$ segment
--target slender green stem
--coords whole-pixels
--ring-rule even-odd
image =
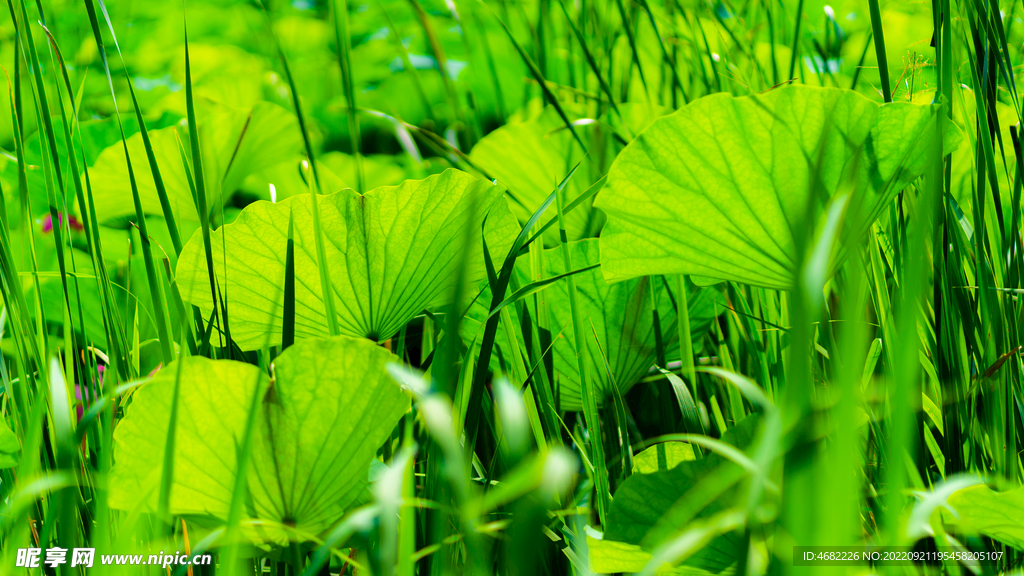
[[[892,98],[883,31],[881,14],[879,6],[879,0],[869,0],[869,7],[872,33],[879,70],[883,98],[885,102],[891,102]]]
[[[574,275],[567,278],[569,302],[574,334],[573,349],[580,381],[585,420],[590,438],[590,446],[594,463],[594,478],[596,494],[598,517],[602,526],[606,526],[609,510],[611,506],[611,491],[605,453],[601,419],[598,410],[598,393],[590,376],[589,355],[588,346],[582,313],[578,301],[576,279]],[[567,271],[573,269],[571,253],[566,231],[562,198],[560,190],[555,193],[562,253],[564,266]]]

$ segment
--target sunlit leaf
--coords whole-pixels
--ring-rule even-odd
[[[493,254],[505,253],[519,229],[503,198],[501,188],[454,169],[420,181],[407,181],[398,186],[377,188],[361,196],[349,189],[320,197],[319,207],[339,326],[341,333],[383,341],[394,335],[402,326],[426,308],[444,304],[451,298],[461,256],[468,254],[468,282],[478,283],[486,277],[482,254],[481,230],[486,216],[487,243]],[[289,215],[294,215],[297,339],[328,334],[319,273],[315,255],[310,195],[306,194],[275,204],[259,201],[245,208],[235,221],[213,234],[214,270],[227,303],[232,337],[244,349],[255,349],[280,340],[284,276]],[[186,245],[179,260],[177,276],[183,298],[198,306],[208,318],[214,309],[202,240],[198,233]]]
[[[237,109],[216,105],[207,105],[199,126],[211,213],[215,213],[216,202],[224,200],[236,191],[247,176],[267,166],[291,159],[300,146],[300,136],[294,115],[278,106],[261,101],[253,109]],[[119,141],[103,151],[90,169],[97,215],[101,222],[135,214],[123,146]],[[181,159],[175,135],[176,129],[187,150],[187,129],[179,125],[150,131],[154,152],[172,209],[179,220],[199,221],[196,206]],[[157,215],[163,214],[149,166],[141,135],[128,137],[128,149],[133,165],[144,213]]]
[[[652,559],[652,554],[635,545],[603,539],[599,539],[587,534],[587,542],[592,571],[599,574],[633,573],[642,571]],[[665,564],[657,570],[656,574],[668,574],[692,576],[706,576],[723,573],[689,566],[673,566],[669,564]]]
[[[610,217],[601,237],[603,270],[609,282],[650,274],[691,274],[786,290],[795,285],[795,231],[803,225],[811,197],[819,212],[842,186],[851,186],[853,201],[863,212],[862,229],[871,223],[888,201],[920,175],[934,159],[930,143],[935,134],[940,107],[901,103],[878,105],[855,91],[794,86],[746,97],[717,94],[698,99],[671,116],[657,120],[619,155],[595,204]],[[960,140],[954,127],[946,123],[943,141],[944,153],[952,150]]]
[[[984,535],[1020,549],[1024,549],[1024,528],[1020,520],[1024,515],[1024,487],[998,493],[984,484],[979,484],[975,481],[975,485],[958,490],[949,495],[942,510],[945,522],[964,532]]]
[[[660,442],[643,450],[633,457],[633,473],[652,473],[661,470],[668,470],[683,462],[695,460],[696,456],[692,447],[689,443],[677,441],[670,441],[666,442]]]
[[[550,111],[540,117],[526,122],[508,124],[490,133],[474,146],[470,154],[472,161],[507,188],[510,206],[520,222],[526,223],[561,181],[583,157],[582,151],[567,130],[558,130],[565,125]],[[604,216],[591,208],[591,201],[566,215],[566,227],[570,241],[590,237],[600,230]],[[575,198],[593,182],[587,179],[589,171],[585,165],[566,185],[566,198]],[[545,234],[545,244],[556,245],[558,241],[558,227],[552,225]],[[538,224],[542,225],[558,216],[553,208],[544,214]]]
[[[384,367],[398,358],[367,340],[338,337],[298,342],[275,359],[273,382],[255,366],[224,360],[217,361],[196,357],[183,360],[174,457],[174,478],[170,496],[170,510],[173,514],[201,517],[210,523],[226,519],[237,472],[237,447],[242,445],[248,410],[254,394],[259,395],[248,484],[247,516],[292,526],[304,532],[318,535],[340,519],[365,485],[373,456],[409,405],[409,399],[389,378]],[[111,505],[122,510],[156,510],[172,396],[178,366],[173,364],[162,369],[137,393],[115,433],[115,465],[111,473]],[[259,539],[280,542],[281,535],[270,530]]]

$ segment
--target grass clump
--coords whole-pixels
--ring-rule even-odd
[[[1024,556],[1022,438],[1021,106],[1015,83],[1024,24],[1016,6],[940,0],[922,4],[641,0],[478,2],[323,0],[282,2],[11,2],[3,18],[0,51],[8,85],[0,104],[0,574],[338,575],[562,574],[1019,573]],[[914,561],[862,561],[865,551],[916,553]],[[856,555],[856,562],[825,562],[808,547]],[[75,549],[95,549],[91,568]]]

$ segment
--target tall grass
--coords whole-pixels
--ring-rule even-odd
[[[290,574],[588,574],[598,571],[721,573],[685,560],[707,556],[733,574],[851,573],[868,568],[793,566],[795,545],[951,547],[1004,552],[1000,560],[973,573],[1019,572],[1024,534],[1012,520],[998,532],[960,533],[956,519],[938,512],[919,534],[912,512],[968,476],[1007,492],[1021,485],[1022,365],[1021,104],[1015,82],[1024,31],[1019,5],[950,0],[905,4],[873,0],[832,6],[800,1],[694,2],[639,0],[428,2],[166,2],[9,0],[0,45],[8,85],[0,129],[0,289],[0,574],[85,574],[78,568],[16,568],[19,549],[96,548],[95,574]],[[396,334],[379,342],[400,358],[390,372],[414,402],[380,450],[367,493],[322,534],[292,534],[289,543],[253,543],[262,521],[253,514],[246,472],[266,398],[251,397],[227,519],[173,513],[174,458],[182,359],[199,356],[250,363],[271,374],[275,357],[297,341],[296,214],[289,217],[280,338],[269,326],[263,347],[245,352],[232,337],[233,304],[215,237],[251,202],[310,194],[325,336],[339,334],[338,313],[357,304],[339,299],[327,250],[348,240],[327,234],[325,196],[345,186],[362,192],[455,168],[495,180],[473,149],[491,131],[543,118],[547,149],[508,149],[508,162],[562,147],[561,172],[530,205],[527,178],[506,186],[523,229],[507,251],[497,251],[483,233],[486,282],[469,282],[473,246],[444,257],[459,264],[445,305],[421,311]],[[655,119],[711,94],[758,95],[788,82],[854,89],[878,102],[941,103],[940,126],[955,123],[965,140],[953,156],[933,148],[927,173],[901,191],[874,222],[851,208],[840,231],[846,258],[832,277],[814,253],[822,207],[812,202],[795,228],[798,285],[785,292],[733,282],[711,283],[720,304],[710,328],[697,332],[687,296],[701,277],[645,276],[635,297],[650,303],[658,358],[636,387],[599,396],[617,350],[604,349],[576,283],[591,268],[573,259],[573,217],[590,209],[615,156]],[[115,431],[153,370],[177,370],[157,510],[112,508]],[[611,509],[648,449],[659,469],[671,468],[664,451],[681,441],[707,465],[663,521],[671,537],[641,546],[601,539],[612,523]],[[291,138],[300,143],[224,189],[264,100],[287,111],[261,147]],[[201,242],[213,315],[193,305],[174,274],[184,245],[194,235]],[[100,566],[100,555],[187,551],[215,556],[211,566]],[[889,573],[963,573],[968,567],[947,564],[881,567]],[[577,374],[583,409],[565,410],[566,372]],[[109,155],[121,159],[127,186],[112,200]],[[555,288],[566,291],[570,323],[557,325]],[[173,129],[176,147],[166,158],[157,139],[161,129]],[[242,110],[239,130],[210,110]],[[1004,514],[1024,513],[1019,500],[1009,499]],[[728,461],[742,465],[743,475],[730,478]]]

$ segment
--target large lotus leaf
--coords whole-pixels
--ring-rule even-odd
[[[263,98],[268,76],[265,72],[268,67],[266,59],[236,45],[226,44],[211,45],[191,42],[188,47],[194,91],[198,101],[209,100],[236,107],[250,107]],[[161,104],[185,114],[186,104],[184,89],[169,95]],[[183,85],[185,77],[184,59],[179,56],[171,62],[170,77],[178,79]],[[184,53],[184,45],[177,49],[177,55]],[[238,19],[238,15],[232,15],[234,19]],[[298,129],[293,123],[291,128]],[[164,45],[157,49],[166,49]]]
[[[698,99],[676,113],[655,122],[619,154],[595,203],[610,218],[601,236],[603,270],[610,282],[651,274],[691,274],[786,290],[795,284],[795,230],[799,225],[819,229],[821,222],[804,222],[812,191],[828,198],[815,198],[820,207],[842,187],[850,186],[852,204],[861,207],[861,228],[865,228],[900,190],[922,174],[932,160],[931,147],[941,107],[898,103],[879,105],[856,93],[844,90],[794,86],[744,98],[718,94]],[[945,123],[943,145],[945,153],[954,149],[960,138],[951,123]]]
[[[397,358],[384,349],[362,339],[339,337],[298,342],[275,359],[273,382],[256,367],[238,362],[194,357],[182,360],[170,513],[224,521],[230,507],[237,471],[236,447],[242,445],[248,410],[254,393],[260,394],[248,478],[247,516],[292,526],[305,533],[319,534],[343,516],[365,484],[373,456],[409,405],[408,397],[389,379],[384,366]],[[111,471],[110,502],[115,509],[155,511],[161,480],[172,396],[179,366],[172,362],[135,393],[133,401],[115,432],[115,465]],[[280,542],[281,532],[268,531],[259,539]]]
[[[475,283],[487,278],[482,255],[481,231],[486,217],[486,237],[493,255],[506,253],[519,228],[502,195],[502,188],[453,169],[420,181],[407,181],[398,186],[377,188],[361,196],[350,189],[319,197],[319,210],[339,329],[345,334],[384,341],[422,310],[446,303],[453,293],[461,256],[468,251],[468,281]],[[220,288],[227,302],[232,337],[244,349],[256,349],[280,341],[289,214],[294,217],[295,259],[295,336],[301,338],[328,334],[314,236],[310,196],[306,194],[275,204],[259,201],[245,208],[235,221],[212,234],[214,265]],[[179,257],[177,276],[182,295],[209,316],[213,309],[202,237],[195,233]]]
[[[243,433],[249,404],[255,389],[265,390],[269,379],[252,365],[230,361],[215,361],[200,357],[183,360],[175,447],[174,470],[175,481],[171,493],[172,509],[178,514],[227,518],[237,468],[236,445]],[[141,504],[152,511],[157,509],[173,388],[179,367],[175,362],[158,371],[146,386],[138,390],[115,432],[115,465],[112,469],[110,504],[116,508],[130,510]]]
[[[559,118],[550,110],[539,117],[528,121],[508,124],[488,134],[473,147],[470,157],[475,164],[507,188],[511,208],[520,222],[526,222],[572,169],[583,157],[583,152]],[[590,206],[592,201],[565,215],[568,239],[575,240],[592,236],[601,228],[604,217]],[[589,159],[570,180],[566,188],[566,197],[574,198],[588,188],[594,179],[589,179]],[[545,234],[545,244],[558,245],[558,226],[551,226]],[[540,225],[558,217],[552,206],[541,218]]]
[[[598,402],[602,403],[610,393],[612,377],[623,395],[656,365],[656,342],[653,324],[652,283],[666,348],[670,351],[679,347],[673,290],[669,291],[663,278],[642,278],[614,284],[607,283],[598,268],[575,275],[578,301],[586,332],[591,379],[598,387]],[[548,287],[539,295],[547,301],[550,312],[550,329],[555,340],[552,354],[558,382],[557,392],[560,410],[582,411],[582,395],[573,343],[574,337],[567,282],[561,281]],[[719,292],[713,288],[701,289],[690,285],[687,296],[692,338],[698,345],[717,314],[725,309]],[[573,269],[585,268],[600,263],[599,244],[596,238],[569,243]],[[491,299],[489,290],[485,290],[470,309],[464,333],[468,340],[476,339],[478,344]],[[561,248],[544,251],[545,279],[565,272]],[[522,285],[530,281],[529,258],[523,257],[517,263],[518,280]],[[496,343],[507,352],[513,345],[502,327],[496,337]]]
[[[199,127],[209,208],[214,215],[217,203],[227,199],[241,184],[245,177],[265,167],[291,158],[301,146],[301,137],[294,115],[276,105],[261,102],[251,109],[235,109],[217,105],[205,106]],[[106,221],[136,214],[122,142],[118,142],[104,150],[90,169],[90,175],[98,219]],[[198,221],[199,217],[180,153],[175,131],[179,132],[183,144],[188,150],[187,131],[182,127],[169,127],[150,131],[149,135],[172,210],[179,219]],[[127,141],[143,210],[147,214],[164,215],[150,169],[141,134],[136,134]]]
[[[101,152],[93,166],[88,169],[92,185],[97,217],[101,223],[135,215],[134,203],[122,142],[116,142]],[[172,211],[178,219],[199,220],[195,201],[192,195],[182,164],[175,136],[175,129],[184,136],[184,130],[179,126],[148,131]],[[164,215],[149,167],[146,151],[140,133],[126,139],[144,214]]]

